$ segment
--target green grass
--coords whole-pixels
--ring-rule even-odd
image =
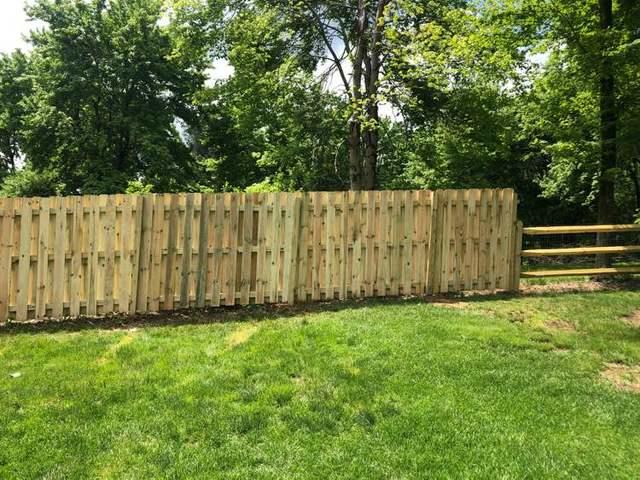
[[[323,312],[319,306],[295,315],[257,320],[258,314],[235,314],[236,320],[223,323],[206,323],[198,316],[191,325],[145,326],[127,330],[89,329],[78,331],[8,330],[0,335],[0,479],[59,478],[240,478],[515,478],[638,478],[640,443],[640,395],[617,390],[602,380],[599,373],[606,362],[640,363],[640,330],[622,319],[640,306],[638,290],[525,297],[481,297],[465,301],[464,308],[451,308],[414,300],[349,304]]]

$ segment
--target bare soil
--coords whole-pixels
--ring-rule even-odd
[[[631,366],[615,363],[609,363],[604,366],[606,367],[601,373],[602,378],[614,386],[618,390],[640,394],[640,365]]]
[[[640,308],[629,315],[624,317],[624,321],[634,327],[640,328]]]
[[[567,332],[575,332],[576,328],[574,324],[570,322],[563,320],[559,320],[550,320],[545,323],[545,327],[551,330]]]
[[[71,332],[89,329],[129,330],[141,327],[158,327],[162,326],[226,322],[240,319],[245,320],[261,320],[271,318],[310,314],[319,311],[336,311],[348,308],[366,307],[371,301],[398,304],[415,301],[423,301],[436,306],[455,309],[464,309],[470,307],[472,302],[499,297],[510,298],[529,296],[587,292],[612,291],[628,289],[640,289],[640,281],[635,279],[627,280],[610,279],[601,281],[594,280],[557,283],[542,285],[522,285],[519,292],[474,291],[432,296],[398,297],[381,297],[374,299],[361,298],[344,301],[324,301],[301,303],[295,305],[277,304],[222,307],[129,315],[114,314],[101,317],[87,317],[56,319],[32,320],[24,322],[0,322],[0,334],[28,333],[64,331]],[[521,321],[525,318],[521,312],[513,312],[513,321]],[[635,325],[639,323],[637,311],[629,320]]]
[[[529,285],[525,284],[521,285],[520,293],[525,295],[530,294],[572,293],[579,292],[596,292],[601,291],[640,288],[640,283],[636,280],[621,281],[613,279],[605,280],[597,280],[596,279],[583,281],[571,281],[541,285]]]

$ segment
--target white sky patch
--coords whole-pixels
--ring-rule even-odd
[[[550,55],[550,51],[544,51],[546,52],[542,52],[533,54],[528,54],[527,56],[527,60],[531,63],[539,67],[541,67],[545,66],[548,61]]]
[[[216,59],[212,64],[212,66],[206,70],[207,79],[205,83],[208,86],[212,86],[218,81],[223,81],[227,79],[233,75],[234,71],[234,67],[225,59]]]
[[[324,82],[324,86],[326,90],[342,95],[346,95],[344,83],[337,68],[334,67],[334,62],[328,60],[324,60],[318,64],[315,73],[316,77],[322,77]],[[342,61],[341,63],[344,73],[349,81],[350,81],[352,73],[351,63],[347,61]]]
[[[38,26],[36,23],[29,21],[24,9],[28,2],[25,0],[0,0],[0,52],[5,53],[9,53],[16,49],[20,49],[24,51],[30,50],[30,46],[24,38],[30,31]]]

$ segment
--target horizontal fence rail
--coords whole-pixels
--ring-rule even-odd
[[[608,246],[553,248],[541,248],[519,250],[516,255],[520,257],[576,256],[630,254],[640,253],[640,245],[615,245]],[[595,233],[613,233],[640,232],[640,224],[614,224],[610,225],[562,226],[522,227],[522,234],[534,236],[545,235],[555,235]],[[538,270],[523,272],[521,276],[525,278],[552,277],[557,276],[591,276],[630,274],[640,274],[640,265],[634,266],[622,266],[542,270]]]
[[[333,192],[112,195],[69,197],[0,199],[0,320],[124,313],[156,312],[181,308],[287,302],[354,297],[442,293],[474,289],[517,289],[520,266],[515,264],[517,199],[513,190],[474,190]]]
[[[602,225],[568,226],[553,226],[531,227],[527,227],[523,229],[523,233],[528,235],[568,234],[593,233],[633,232],[634,231],[640,231],[640,224],[620,224],[608,225],[604,224]]]

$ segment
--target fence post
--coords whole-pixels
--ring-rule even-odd
[[[427,281],[427,294],[436,294],[440,293],[439,278],[440,280],[440,263],[442,239],[442,212],[444,191],[440,190],[435,190],[432,195],[431,218],[429,245],[429,267],[429,271]]]
[[[515,229],[515,234],[514,243],[515,247],[513,253],[513,261],[511,290],[518,292],[520,288],[521,262],[522,243],[523,235],[523,225],[522,221],[517,221]]]
[[[2,216],[0,224],[0,322],[8,321],[9,317],[9,311],[10,289],[9,287],[11,274],[11,260],[13,241],[14,215],[14,200],[10,198],[0,199],[0,210],[2,210]]]

